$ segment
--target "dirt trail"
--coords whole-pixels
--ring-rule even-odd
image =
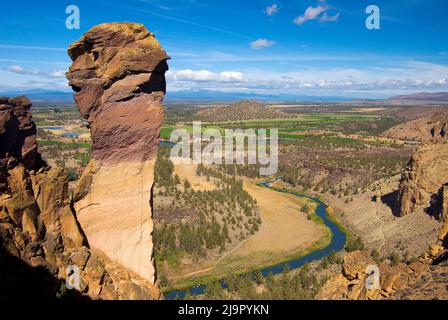
[[[257,186],[252,180],[244,179],[244,188],[250,195],[256,199],[259,206],[262,220],[262,225],[259,232],[243,241],[233,248],[225,253],[213,263],[214,266],[191,272],[180,276],[176,276],[172,278],[174,280],[203,274],[213,270],[218,264],[222,265],[226,263],[226,259],[231,260],[236,257],[246,257],[248,261],[253,257],[257,257],[257,261],[253,261],[254,265],[264,262],[265,263],[269,261],[273,254],[277,256],[282,254],[287,255],[310,246],[321,238],[324,234],[324,227],[317,225],[313,222],[308,220],[306,214],[300,212],[301,206],[305,200],[286,193],[283,193],[263,187]],[[259,261],[261,256],[264,261]]]

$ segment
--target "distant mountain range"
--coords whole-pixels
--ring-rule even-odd
[[[365,97],[351,97],[329,96],[306,95],[282,94],[277,95],[271,94],[224,92],[204,90],[186,90],[184,91],[168,91],[165,97],[166,102],[182,101],[191,102],[195,101],[200,102],[211,101],[230,102],[247,99],[255,99],[259,101],[286,101],[290,102],[294,101],[301,102],[326,102],[355,101],[353,100],[366,101]],[[36,89],[32,90],[22,90],[0,91],[0,96],[11,96],[26,95],[36,104],[43,103],[66,104],[74,104],[73,93],[70,89],[66,91],[60,90],[53,90]],[[448,92],[428,93],[421,92],[413,94],[396,96],[386,99],[394,101],[448,101]],[[367,99],[370,101],[379,100],[377,99]]]
[[[36,89],[34,90],[24,90],[4,91],[0,91],[0,96],[6,96],[10,97],[22,95],[26,95],[30,99],[32,100],[34,105],[38,105],[40,103],[68,104],[74,104],[73,93],[72,91],[52,90]]]
[[[406,95],[401,95],[390,98],[388,100],[412,101],[448,101],[448,92],[444,92],[430,93],[421,92],[419,93],[412,94]]]
[[[276,95],[274,94],[246,93],[224,92],[204,90],[190,90],[188,91],[168,91],[165,97],[165,100],[170,101],[177,101],[181,100],[188,101],[214,101],[231,102],[239,100],[255,99],[259,101],[298,101],[302,102],[331,101],[339,101],[360,100],[363,98],[357,97],[324,96],[308,95],[298,95],[285,93]]]
[[[349,97],[327,96],[300,95],[284,94],[279,95],[252,93],[244,93],[224,92],[204,90],[188,90],[183,91],[168,91],[165,97],[166,102],[183,101],[192,102],[196,101],[199,102],[211,101],[230,102],[247,99],[255,99],[261,101],[301,101],[305,102],[324,101],[338,101],[361,100],[363,98],[355,97],[351,98]],[[35,103],[40,103],[42,102],[60,104],[74,104],[73,92],[69,90],[65,91],[34,89],[36,90],[22,90],[0,91],[0,96],[11,96],[26,95]]]

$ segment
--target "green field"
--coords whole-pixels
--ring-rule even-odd
[[[305,132],[309,130],[321,130],[340,131],[341,127],[344,123],[363,122],[377,121],[380,117],[376,115],[348,114],[350,113],[338,114],[331,113],[329,114],[312,113],[304,115],[302,118],[292,119],[271,119],[255,120],[237,121],[213,123],[202,123],[201,127],[203,131],[210,128],[214,128],[220,130],[221,134],[224,134],[224,129],[246,129],[277,128],[279,131],[279,137],[285,139],[305,139],[316,135],[302,134],[299,132]],[[180,126],[164,125],[161,130],[161,138],[169,141],[171,133],[175,129],[185,129],[187,132],[192,133],[192,124],[188,123]],[[330,137],[328,136],[324,139],[329,139],[338,144],[343,143],[354,144],[357,140],[348,138]]]
[[[91,144],[86,142],[67,142],[55,140],[38,140],[39,147],[40,146],[57,146],[69,148],[83,148],[89,150],[91,150]]]

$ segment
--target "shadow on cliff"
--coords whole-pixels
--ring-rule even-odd
[[[399,190],[396,190],[381,196],[380,201],[384,204],[390,208],[394,216],[398,216],[397,203],[398,205]],[[377,201],[376,197],[375,196],[370,200],[374,201]]]
[[[438,190],[436,194],[435,194],[431,197],[430,204],[425,210],[426,213],[431,216],[440,221],[442,219],[443,205],[444,200],[443,197],[443,191],[444,189],[448,184],[445,184]]]
[[[168,66],[166,61],[161,61],[155,68],[151,75],[150,79],[147,82],[140,85],[139,86],[140,91],[146,93],[150,94],[154,92],[162,92],[166,95],[166,86],[165,71],[168,70]]]
[[[448,250],[445,250],[443,253],[436,257],[432,263],[432,265],[444,265],[448,266]],[[444,246],[447,247],[447,243],[448,241],[445,240]]]
[[[20,259],[11,255],[5,248],[3,242],[0,245],[0,301],[22,301],[30,299],[55,301],[58,300],[90,300],[89,298],[74,290],[63,290],[64,286],[64,281],[60,280],[44,267],[32,267]]]

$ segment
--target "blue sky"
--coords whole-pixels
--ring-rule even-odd
[[[353,0],[248,0],[244,1],[220,0],[102,0],[74,1],[9,1],[2,4],[3,18],[0,24],[0,91],[5,92],[20,89],[68,90],[64,74],[70,63],[65,49],[96,23],[118,21],[131,21],[143,23],[154,33],[170,56],[168,77],[168,92],[198,90],[253,94],[266,94],[296,96],[310,95],[375,98],[416,91],[448,91],[448,2],[444,0]],[[376,4],[381,10],[381,30],[368,30],[365,26],[366,6]],[[70,3],[80,7],[81,30],[68,30],[65,26],[66,8]]]

